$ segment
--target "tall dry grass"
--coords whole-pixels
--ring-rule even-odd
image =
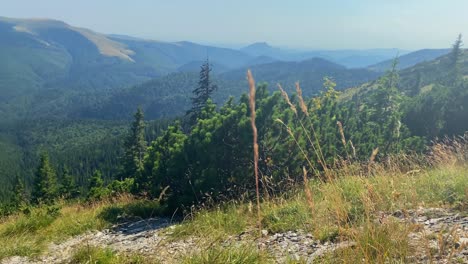
[[[429,157],[428,163],[433,166],[437,166],[441,164],[452,166],[460,164],[465,164],[468,160],[468,132],[461,136],[451,138],[447,137],[440,140],[433,141],[428,157]]]
[[[319,164],[321,165],[328,179],[330,180],[330,176],[325,158],[323,154],[319,139],[312,123],[309,118],[306,119],[309,121],[309,126],[312,132],[313,140],[308,130],[305,126],[301,118],[299,118],[297,109],[295,105],[291,102],[288,95],[284,90],[280,84],[278,84],[278,88],[280,91],[283,98],[295,115],[303,131],[315,154]],[[308,155],[304,149],[300,145],[297,138],[293,133],[290,127],[285,124],[282,120],[278,119],[276,121],[283,125],[287,130],[288,133],[295,142],[297,147],[298,147],[312,170],[314,171],[316,175],[319,175],[319,170],[311,161]],[[309,112],[307,106],[304,101],[302,95],[302,91],[300,87],[299,83],[296,83],[296,90],[298,95],[300,108],[306,117],[310,117],[309,116]]]

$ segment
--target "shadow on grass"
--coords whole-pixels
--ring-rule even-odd
[[[125,235],[132,235],[145,236],[146,232],[160,229],[172,225],[173,219],[169,217],[167,207],[156,201],[144,200],[141,200],[122,205],[117,204],[106,207],[98,216],[98,217],[111,224],[117,224],[112,227],[112,232],[119,233]]]

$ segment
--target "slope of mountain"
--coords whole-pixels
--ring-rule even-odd
[[[147,118],[151,119],[165,117],[172,117],[183,114],[189,109],[191,93],[198,82],[198,72],[175,73],[120,91],[104,100],[103,102],[95,104],[96,107],[88,108],[82,111],[74,111],[75,118],[120,119],[129,118],[138,106],[142,107]],[[298,62],[276,62],[249,66],[255,76],[257,82],[265,82],[269,83],[269,89],[273,91],[277,89],[276,84],[281,83],[287,91],[293,91],[295,82],[300,81],[305,96],[317,95],[323,88],[323,79],[328,76],[338,83],[337,89],[343,89],[356,86],[376,78],[381,74],[363,69],[348,69],[343,66],[318,58]],[[235,70],[229,71],[213,76],[214,83],[218,86],[218,90],[213,94],[214,100],[221,105],[230,96],[238,97],[247,91],[248,86],[245,77],[247,66]]]
[[[235,68],[243,65],[253,58],[252,57],[240,51],[225,48],[221,48],[210,46],[206,46],[186,41],[173,43],[147,40],[143,40],[115,37],[111,37],[111,39],[123,43],[136,53],[131,56],[138,63],[150,66],[163,72],[166,74],[177,71],[178,68],[188,63],[195,61],[203,61],[209,58],[211,62],[222,64],[229,68]]]
[[[410,59],[414,59],[413,62],[423,58],[425,54],[429,57],[434,56],[438,57],[434,59],[418,63],[410,67],[399,70],[399,83],[398,88],[406,95],[412,97],[416,96],[431,90],[434,85],[443,83],[450,73],[450,64],[449,49],[444,50],[423,50],[407,57],[403,55],[399,60],[400,63],[409,63]],[[354,94],[359,94],[362,96],[366,96],[367,91],[374,89],[376,83],[375,81],[371,81],[353,89],[348,90],[341,96],[345,100],[351,98]],[[463,50],[459,63],[459,72],[466,80],[468,77],[468,50]],[[443,56],[436,56],[442,52]],[[419,53],[422,56],[418,56]]]
[[[106,98],[102,98],[102,101],[91,107],[74,112],[74,118],[109,119],[114,119],[118,120],[125,119],[129,119],[137,107],[141,107],[145,113],[145,118],[150,119],[154,119],[164,117],[172,117],[183,114],[190,107],[191,103],[190,99],[192,90],[196,87],[199,78],[199,74],[194,72],[182,72],[178,73],[173,73],[163,77],[155,79],[133,87],[122,90]]]
[[[203,65],[204,61],[192,61],[177,68],[178,73],[179,72],[194,72],[198,73],[200,70],[201,65]],[[214,62],[210,62],[210,64],[212,68],[212,72],[213,74],[217,74],[225,72],[229,70],[230,70],[230,68],[222,64]]]
[[[273,58],[268,56],[262,56],[264,55],[256,57],[251,60],[247,62],[247,65],[254,65],[265,64],[274,62],[279,61]]]
[[[123,45],[109,39],[105,36],[85,29],[75,28],[59,21],[51,20],[33,20],[0,18],[0,77],[0,102],[10,101],[22,96],[30,97],[34,93],[48,89],[79,90],[109,90],[138,83],[159,76],[158,71],[137,63],[130,57],[134,53]]]
[[[337,89],[343,89],[356,86],[368,81],[376,79],[380,74],[363,69],[350,69],[332,62],[319,58],[313,58],[299,62],[275,62],[251,66],[250,68],[255,75],[256,80],[269,83],[272,89],[276,89],[276,84],[280,83],[288,90],[293,90],[294,82],[300,82],[302,88],[305,95],[309,96],[317,94],[322,88],[323,81],[325,77],[330,77],[338,83]],[[245,74],[248,67],[244,67],[239,69],[221,74],[219,77],[225,80],[236,82],[236,87],[246,87]]]
[[[40,114],[44,117],[50,115],[66,116],[62,108],[86,107],[94,103],[96,98],[106,97],[115,90],[135,85],[177,70],[194,61],[202,61],[208,57],[218,65],[226,65],[226,69],[238,68],[254,58],[236,50],[205,46],[187,42],[167,43],[120,36],[107,36],[87,29],[77,28],[60,21],[44,19],[15,19],[0,17],[0,120],[25,118]]]
[[[405,69],[413,66],[419,63],[433,60],[450,52],[450,49],[423,49],[403,55],[398,58],[399,62],[398,65],[398,69]],[[388,60],[369,66],[368,69],[380,72],[383,72],[387,70],[391,67],[393,60]]]
[[[449,75],[450,59],[448,55],[444,55],[433,60],[420,63],[412,67],[400,71],[400,86],[401,90],[408,94],[418,94],[425,91],[430,88],[430,86],[440,82]],[[465,49],[462,56],[460,59],[460,64],[459,66],[460,72],[464,77],[468,76],[468,53]]]

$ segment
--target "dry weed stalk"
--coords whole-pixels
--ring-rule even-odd
[[[353,152],[353,158],[356,158],[356,150],[352,141],[350,140],[349,140],[351,148]]]
[[[288,133],[294,141],[297,146],[306,160],[309,165],[314,171],[318,176],[318,171],[310,160],[307,154],[303,148],[300,145],[298,141],[292,131],[290,127],[285,124],[281,119],[276,119],[276,122],[278,122],[283,125],[286,129]]]
[[[300,119],[300,123],[310,143],[313,147],[314,151],[319,159],[319,163],[323,166],[325,172],[329,180],[331,180],[331,176],[329,173],[327,164],[323,154],[319,140],[314,128],[312,121],[308,118],[311,129],[317,145],[317,150],[310,137],[308,132],[305,128],[301,120]],[[309,118],[309,114],[307,106],[304,101],[302,94],[302,90],[298,81],[295,83],[296,89],[296,91],[298,95],[300,107],[304,114]]]
[[[348,163],[350,160],[349,154],[347,148],[347,143],[346,138],[344,132],[343,126],[341,122],[342,121],[337,121],[337,124],[341,138],[341,139],[346,155]]]
[[[301,109],[304,114],[308,117],[309,117],[309,114],[307,105],[306,105],[302,95],[302,90],[300,87],[299,82],[296,82],[295,84],[296,90],[297,96],[298,94],[299,104]],[[323,154],[321,154],[321,150],[320,149],[320,154],[322,155],[319,155],[315,149],[315,147],[306,130],[305,129],[305,128],[301,121],[301,125],[304,130],[305,131],[309,141],[314,149],[319,159],[323,158]],[[311,127],[317,142],[318,147],[320,148],[320,145],[317,139],[313,125],[310,122]]]
[[[373,150],[368,163],[368,173],[372,172],[371,171],[371,168],[379,151],[379,148],[378,147]]]
[[[468,134],[459,137],[449,138],[447,137],[441,140],[436,140],[434,141],[429,154],[429,163],[433,166],[453,166],[460,163],[462,164],[468,162]]]
[[[318,163],[323,167],[328,180],[332,178],[328,170],[328,167],[320,146],[320,141],[319,143],[318,138],[312,123],[309,118],[308,118],[310,125],[312,131],[315,139],[315,143],[311,138],[308,131],[305,127],[304,124],[298,114],[296,106],[290,102],[287,92],[285,92],[280,84],[277,85],[283,97],[294,113],[300,124],[304,132],[316,155],[318,159]],[[296,82],[296,89],[298,96],[299,100],[299,104],[302,112],[308,117],[309,117],[309,113],[306,105],[303,99],[302,95],[302,91],[298,82]],[[279,120],[288,130],[288,132],[293,138],[311,167],[318,176],[318,171],[312,164],[308,158],[306,153],[302,149],[299,145],[298,142],[291,131],[291,129],[280,120]]]
[[[297,110],[294,104],[292,104],[289,98],[287,93],[285,92],[280,84],[277,84],[278,87],[280,91],[282,96],[285,100],[293,112],[297,115]]]
[[[258,141],[258,137],[257,128],[255,122],[256,115],[255,108],[255,95],[256,91],[255,86],[255,82],[250,70],[247,70],[247,77],[249,85],[249,104],[251,112],[251,124],[253,132],[253,141],[254,163],[254,170],[256,186],[257,211],[258,220],[258,226],[261,235],[261,218],[260,199],[259,186],[258,163],[259,158]]]
[[[315,208],[313,198],[308,179],[307,175],[307,171],[305,167],[303,167],[303,176],[305,193],[308,205],[309,205],[312,215],[313,213]]]
[[[299,82],[296,82],[295,84],[296,88],[297,96],[298,94],[299,104],[301,109],[303,113],[307,116],[309,116],[308,109],[305,103],[302,95],[302,91],[300,87]]]
[[[340,134],[342,143],[345,148],[347,144],[346,142],[346,139],[344,133],[343,127],[341,122],[339,121],[337,121],[337,125],[339,129]]]

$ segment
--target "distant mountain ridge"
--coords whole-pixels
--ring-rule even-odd
[[[423,49],[403,55],[398,58],[398,69],[405,69],[426,61],[430,61],[447,54],[450,52],[450,49]],[[391,66],[393,60],[388,60],[369,66],[368,69],[376,71],[381,72],[388,70]]]
[[[403,56],[399,58],[398,70],[399,78],[399,83],[398,87],[401,92],[406,95],[412,97],[428,92],[432,89],[434,85],[439,84],[446,78],[450,71],[449,66],[450,56],[449,58],[450,49],[438,49],[436,50],[426,49]],[[367,92],[375,88],[376,83],[375,81],[371,81],[353,89],[348,90],[341,96],[344,98],[350,99],[353,95],[366,96]],[[468,49],[462,49],[463,51],[459,63],[459,73],[466,79],[468,79]],[[392,61],[388,61],[376,66],[369,67],[368,70],[376,72],[379,66],[382,71],[390,69],[390,65]],[[429,59],[429,58],[434,57],[436,58]],[[412,64],[412,66],[407,66]]]
[[[349,68],[363,68],[395,57],[399,54],[407,54],[409,51],[396,49],[379,49],[357,50],[318,50],[306,51],[282,49],[271,46],[265,42],[256,42],[240,49],[240,50],[252,56],[265,56],[282,61],[301,61],[317,57],[331,61],[335,63],[343,65]]]

